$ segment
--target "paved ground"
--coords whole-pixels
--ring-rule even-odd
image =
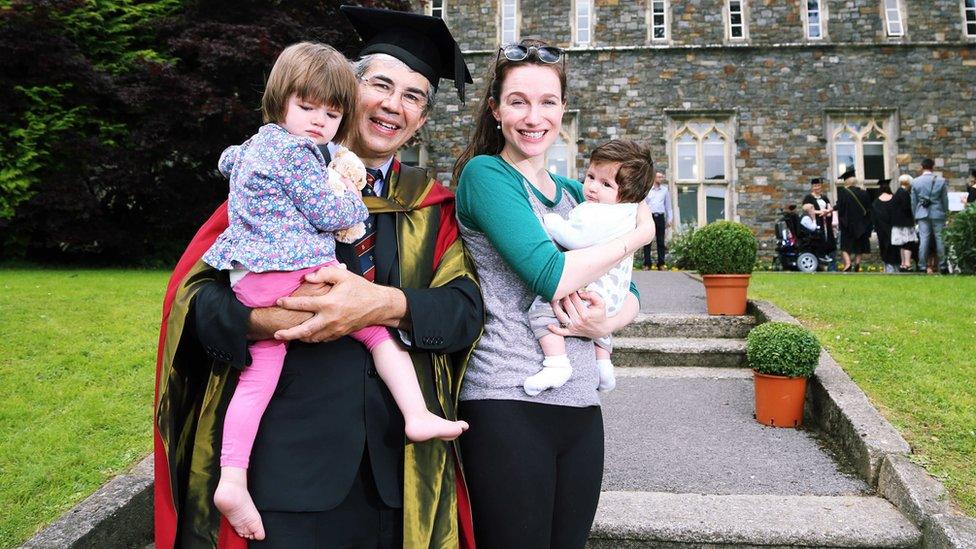
[[[707,315],[703,286],[683,272],[657,271],[634,271],[632,278],[641,294],[641,312],[648,313],[699,314]]]
[[[751,377],[726,379],[689,378],[683,379],[653,377],[621,376],[616,389],[603,399],[606,440],[606,457],[603,490],[715,494],[834,495],[862,494],[869,491],[868,486],[855,475],[842,472],[816,435],[810,431],[765,427],[753,419],[753,393]]]
[[[603,398],[607,448],[603,490],[715,494],[821,495],[861,494],[870,491],[866,484],[835,461],[816,434],[811,431],[763,427],[754,420],[751,372],[743,369],[653,368],[618,368],[618,388]],[[642,294],[642,312],[699,315],[707,315],[702,284],[681,272],[636,271],[633,276]]]

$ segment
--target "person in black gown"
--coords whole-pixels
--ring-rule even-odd
[[[970,170],[970,174],[968,179],[967,192],[967,196],[965,199],[965,203],[967,206],[972,204],[976,204],[976,168]]]
[[[844,272],[859,271],[862,255],[870,252],[870,243],[869,239],[871,230],[870,213],[871,198],[867,191],[856,186],[856,172],[852,169],[847,171],[840,176],[843,186],[838,189],[838,193],[836,209],[839,217],[840,235],[840,246],[844,263]]]
[[[894,214],[897,206],[890,188],[891,180],[882,178],[878,182],[878,188],[879,194],[872,204],[872,221],[878,240],[880,256],[884,264],[884,272],[889,273],[898,272],[898,267],[900,263],[900,247],[892,244],[892,233]]]
[[[893,202],[891,238],[892,245],[900,247],[900,272],[911,272],[913,254],[917,254],[918,240],[911,206],[910,189],[912,178],[909,174],[903,174],[898,179],[899,187],[894,193],[892,202]]]

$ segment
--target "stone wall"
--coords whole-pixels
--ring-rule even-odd
[[[660,169],[669,170],[668,121],[689,114],[716,114],[734,121],[734,215],[768,239],[783,205],[798,202],[807,191],[809,178],[828,175],[830,163],[827,136],[828,117],[861,112],[882,113],[895,123],[888,156],[907,155],[910,165],[890,165],[889,176],[916,170],[921,159],[930,155],[955,189],[961,190],[968,170],[976,167],[976,46],[961,36],[962,18],[958,0],[907,0],[907,37],[895,40],[885,38],[880,0],[827,1],[828,21],[826,41],[805,42],[800,0],[766,0],[749,2],[749,40],[744,44],[725,44],[721,0],[685,0],[671,2],[671,45],[646,45],[646,23],[635,1],[596,0],[596,48],[573,48],[568,57],[570,84],[568,110],[578,111],[578,167],[583,168],[587,151],[606,139],[617,137],[646,140]],[[489,44],[466,44],[468,63],[476,80],[464,106],[446,92],[424,131],[430,166],[446,182],[455,158],[462,150],[473,126],[473,113],[484,91],[482,83],[488,65],[494,60],[496,35]],[[522,0],[523,17],[522,36],[533,33],[566,45],[570,39],[571,0]],[[448,1],[449,22],[453,30],[465,37],[473,35],[457,15],[477,11],[482,22],[498,5],[478,0]],[[627,18],[627,23],[614,23],[615,18]]]

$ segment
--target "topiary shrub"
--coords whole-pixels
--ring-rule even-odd
[[[755,264],[757,254],[758,242],[748,227],[740,223],[729,221],[716,221],[694,232],[690,247],[691,261],[701,275],[724,274],[750,274]]]
[[[790,377],[810,377],[818,365],[821,346],[815,335],[801,325],[779,322],[769,322],[752,329],[747,337],[746,353],[750,366],[759,373]]]
[[[967,208],[953,216],[944,234],[944,239],[949,257],[963,274],[976,274],[976,204],[970,204]]]

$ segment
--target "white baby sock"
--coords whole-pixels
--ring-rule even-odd
[[[572,373],[572,368],[567,355],[557,355],[559,356],[546,357],[543,362],[543,369],[537,373],[529,377],[524,381],[523,386],[526,393],[531,396],[536,396],[545,390],[560,387],[568,381]]]
[[[613,365],[610,359],[597,359],[597,363],[599,375],[599,383],[598,390],[604,392],[612,391],[615,387],[616,383]]]

